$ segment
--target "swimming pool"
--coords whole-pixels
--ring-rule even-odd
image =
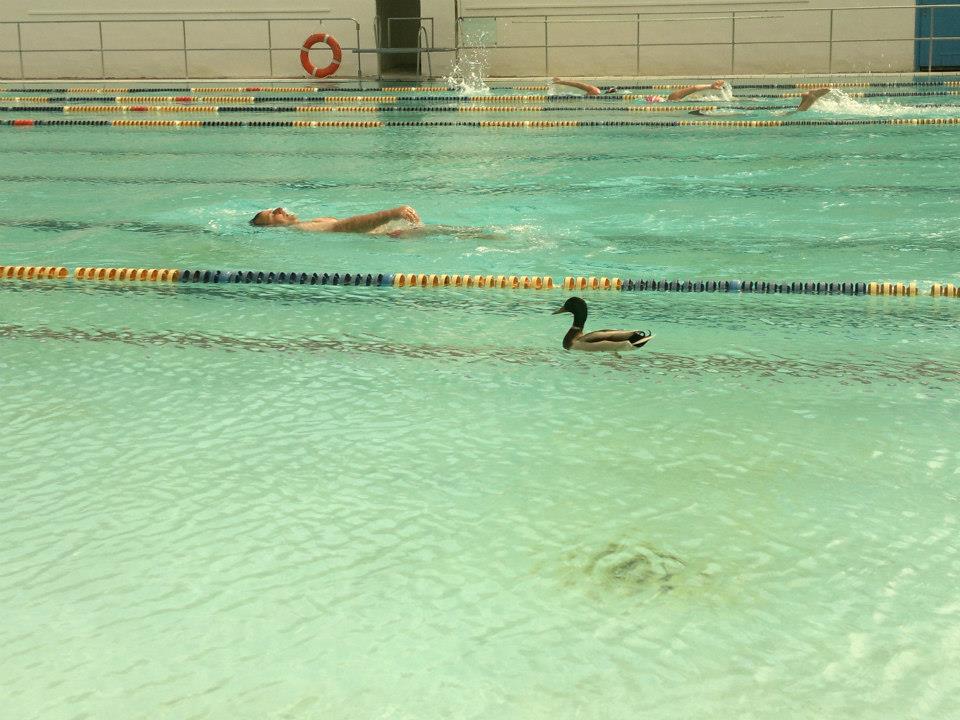
[[[567,292],[0,281],[3,484],[0,679],[10,717],[571,717],[949,717],[960,698],[960,597],[957,590],[959,303],[951,298],[697,293],[587,293],[590,327],[641,327],[657,334],[646,350],[622,357],[565,354],[559,347],[570,318],[550,316]],[[914,126],[453,128],[0,128],[0,263],[40,265],[794,280],[960,282],[956,127]],[[412,240],[254,230],[245,223],[260,208],[282,205],[303,215],[346,215],[403,203],[417,207],[426,222],[455,227]]]

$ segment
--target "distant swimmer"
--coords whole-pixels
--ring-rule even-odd
[[[638,96],[649,102],[660,102],[681,100],[691,94],[705,90],[723,88],[727,83],[723,80],[716,80],[712,83],[687,86],[676,90],[667,96],[657,95]],[[572,80],[555,77],[552,80],[554,84],[567,86],[582,90],[588,95],[595,96],[620,92],[618,88],[614,87],[607,88],[602,90],[597,86]]]
[[[405,221],[416,226],[421,225],[421,218],[412,207],[405,205],[368,214],[358,215],[342,219],[331,217],[321,217],[302,221],[295,215],[280,207],[260,211],[250,220],[250,224],[255,226],[274,227],[280,226],[308,232],[333,232],[387,234],[395,236],[404,231],[387,231],[386,226],[393,221]]]
[[[285,227],[308,232],[328,232],[361,233],[384,235],[395,238],[418,238],[434,236],[449,236],[461,239],[490,240],[508,240],[511,236],[504,232],[475,227],[423,224],[418,213],[411,206],[400,206],[392,209],[341,219],[326,217],[302,221],[294,214],[281,207],[259,211],[250,221],[251,225],[265,227]],[[399,227],[389,227],[395,221],[402,221]]]
[[[787,111],[779,114],[791,114],[808,110],[811,107],[822,97],[831,91],[831,87],[822,87],[809,90],[801,94],[801,101],[796,109]],[[716,111],[710,110],[694,110],[689,114],[702,115],[721,115],[726,116],[741,115],[746,114],[737,111],[723,110]],[[758,110],[763,109],[758,107]]]

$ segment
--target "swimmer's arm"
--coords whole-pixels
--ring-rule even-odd
[[[432,226],[420,225],[415,227],[397,229],[386,231],[386,235],[393,238],[410,238],[426,236],[434,232]]]
[[[685,87],[674,91],[668,96],[668,100],[673,101],[682,99],[693,93],[710,89],[718,89],[725,84],[723,80],[717,80],[710,84],[701,84]]]
[[[390,230],[386,234],[393,238],[411,238],[424,237],[432,235],[460,235],[465,229],[460,227],[444,225],[427,225],[422,224],[412,227]]]
[[[333,225],[337,222],[336,218],[328,218],[315,218],[311,220],[299,222],[291,226],[295,229],[308,232],[325,232],[330,231]]]
[[[801,95],[801,100],[797,108],[794,112],[799,112],[808,110],[820,98],[831,91],[829,87],[822,87],[809,90]]]
[[[602,93],[598,87],[589,84],[557,77],[553,77],[553,84],[568,86],[582,90],[589,95],[599,95]]]
[[[404,220],[418,224],[422,221],[414,209],[408,206],[400,206],[394,208],[373,213],[355,216],[336,221],[328,229],[334,232],[342,232],[365,233],[376,229],[393,220]]]
[[[421,225],[417,227],[387,231],[388,236],[395,238],[416,238],[430,236],[446,236],[458,239],[471,240],[496,240],[501,241],[510,239],[509,235],[503,232],[496,232],[484,228],[442,225]]]

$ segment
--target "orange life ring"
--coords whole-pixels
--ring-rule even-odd
[[[330,35],[323,33],[315,33],[307,38],[301,49],[300,56],[300,60],[303,67],[310,75],[319,78],[330,76],[338,70],[341,63],[342,55],[342,50],[337,40]],[[317,42],[324,42],[329,46],[333,53],[333,58],[330,64],[323,68],[318,69],[310,62],[309,55],[309,51]]]

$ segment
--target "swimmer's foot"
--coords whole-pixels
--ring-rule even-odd
[[[823,87],[819,88],[816,88],[803,93],[801,96],[801,101],[796,111],[804,111],[808,109],[821,97],[831,91],[831,87]]]

